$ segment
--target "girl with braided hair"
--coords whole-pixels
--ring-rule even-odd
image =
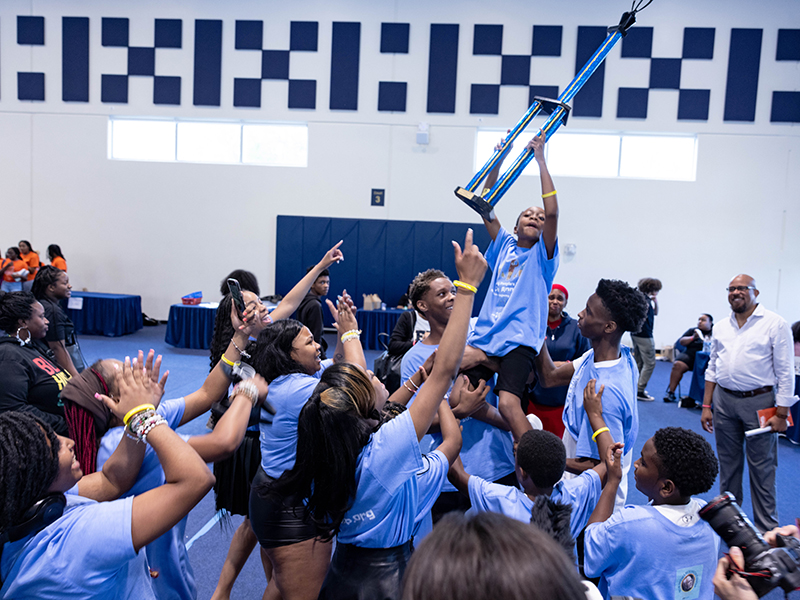
[[[44,308],[46,317],[50,324],[44,340],[55,355],[56,363],[73,377],[85,369],[85,361],[76,336],[74,325],[61,306],[60,302],[70,297],[72,287],[69,282],[69,277],[66,272],[62,271],[51,265],[47,265],[40,268],[35,277],[31,291]]]
[[[99,472],[83,477],[81,465],[75,458],[73,441],[55,434],[47,423],[30,414],[10,412],[0,415],[0,467],[4,475],[0,487],[0,533],[2,545],[0,598],[60,599],[65,597],[155,599],[145,556],[140,550],[173,526],[201,500],[213,485],[213,477],[201,458],[167,426],[165,420],[150,407],[158,404],[158,396],[147,373],[126,359],[116,380],[117,399],[102,395],[102,400],[117,419],[129,418],[127,429],[129,433]],[[140,468],[146,444],[157,454],[165,475],[164,484],[142,495],[115,500],[132,485]]]

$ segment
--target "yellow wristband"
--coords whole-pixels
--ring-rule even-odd
[[[221,357],[222,362],[232,367],[236,366],[235,365],[235,363],[229,359],[223,354]]]
[[[477,288],[474,286],[470,284],[463,282],[464,281],[454,280],[453,285],[459,288],[475,293],[477,292]]]
[[[132,409],[124,416],[123,421],[124,425],[127,426],[130,420],[134,415],[139,413],[145,410],[155,410],[155,406],[151,404],[144,404],[136,407]]]
[[[594,432],[594,433],[592,437],[592,441],[596,443],[596,440],[597,436],[604,432],[608,432],[611,430],[607,427],[603,427]]]
[[[544,194],[541,195],[542,199],[545,199],[556,195],[558,191],[554,190],[553,191],[548,193]]]

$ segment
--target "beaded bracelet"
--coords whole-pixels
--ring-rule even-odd
[[[341,339],[342,343],[352,340],[359,340],[360,338],[361,330],[357,330],[353,329],[355,330],[350,330],[341,335]]]
[[[477,292],[477,287],[462,281],[456,280],[453,283],[453,285],[459,288],[475,293]]]
[[[239,351],[240,355],[246,358],[251,358],[251,355],[244,350],[240,349],[233,338],[232,338],[231,342],[234,346],[237,351]]]
[[[258,400],[258,387],[251,381],[242,381],[235,385],[232,391],[231,397],[238,395],[248,396],[253,406],[255,406]]]
[[[611,430],[607,427],[603,427],[594,432],[592,436],[592,441],[596,443],[596,439],[601,433],[608,432]]]
[[[129,424],[125,429],[126,436],[138,442],[141,441],[146,443],[146,437],[154,427],[167,423],[163,416],[153,410],[148,409],[136,414],[131,420]]]
[[[556,192],[558,191],[554,190],[550,192],[545,194],[542,194],[541,198],[545,199],[549,197],[555,196],[558,193]]]
[[[132,417],[141,412],[147,410],[155,410],[155,406],[152,404],[143,404],[136,407],[127,412],[123,419],[123,424],[128,425]]]
[[[141,435],[141,439],[143,443],[147,443],[146,437],[155,427],[164,424],[168,424],[165,418],[159,414],[156,413],[156,415],[150,419],[147,420],[142,430]]]

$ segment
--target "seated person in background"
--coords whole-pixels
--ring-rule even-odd
[[[700,315],[696,328],[689,328],[679,340],[680,344],[685,347],[684,351],[678,354],[672,367],[668,389],[664,397],[664,402],[677,402],[675,391],[680,383],[683,374],[694,369],[695,356],[697,352],[703,350],[704,342],[710,342],[712,336],[713,318],[710,314],[705,313]],[[681,400],[680,407],[685,408],[695,408],[695,401],[688,397]]]
[[[408,299],[411,309],[402,314],[392,332],[388,347],[388,353],[392,356],[403,356],[412,346],[426,338],[430,332],[430,326],[427,321],[417,309],[416,305],[428,291],[432,282],[438,279],[446,278],[444,273],[435,269],[430,269],[417,275],[409,286]]]
[[[60,435],[68,433],[63,407],[59,395],[70,379],[70,374],[54,364],[52,353],[42,342],[48,329],[48,322],[44,315],[44,309],[30,292],[14,292],[0,296],[0,329],[7,335],[0,337],[0,413],[11,411],[30,413],[48,425]]]
[[[558,207],[556,192],[545,161],[545,135],[541,132],[527,145],[527,150],[533,152],[539,168],[544,208],[530,207],[519,215],[512,234],[502,228],[499,219],[483,220],[492,241],[485,254],[492,269],[492,279],[477,321],[468,341],[469,345],[483,351],[487,356],[498,358],[499,366],[496,388],[500,411],[510,427],[515,441],[532,428],[521,409],[521,401],[529,375],[533,370],[534,359],[545,338],[547,311],[546,296],[551,288],[559,262],[557,241]],[[486,187],[491,189],[501,168],[499,164],[487,177]]]
[[[537,360],[537,371],[544,387],[569,383],[569,387],[563,417],[565,432],[563,438],[567,453],[567,470],[571,473],[579,473],[599,463],[601,458],[592,437],[594,431],[581,401],[590,380],[595,379],[605,388],[603,415],[614,440],[624,442],[625,448],[622,459],[623,477],[619,488],[616,506],[620,509],[624,504],[627,492],[627,476],[632,460],[632,451],[638,432],[638,410],[636,398],[638,371],[628,348],[621,346],[623,332],[639,330],[647,312],[647,300],[641,292],[622,281],[601,279],[594,294],[588,299],[584,310],[579,313],[578,325],[582,334],[590,340],[593,349],[576,361],[555,367],[544,344]]]
[[[48,256],[51,266],[52,266],[62,271],[67,272],[67,264],[59,245],[53,244],[48,246],[47,252]]]
[[[27,265],[20,255],[18,247],[9,247],[6,253],[6,257],[2,263],[3,275],[2,286],[2,291],[7,292],[15,292],[22,291],[22,282],[27,279],[28,271]]]
[[[401,600],[493,600],[501,598],[505,600],[552,600],[588,598],[588,593],[568,555],[548,536],[535,528],[500,514],[488,512],[465,516],[457,513],[448,514],[415,551],[407,568]]]
[[[327,295],[330,287],[330,281],[329,270],[326,268],[318,272],[315,280],[307,294],[302,300],[297,310],[297,320],[308,328],[311,332],[316,342],[320,344],[321,348],[321,359],[326,360],[326,351],[328,347],[327,341],[323,338],[323,327],[324,329],[322,302]],[[307,273],[310,273],[315,267],[308,267]]]
[[[586,529],[584,547],[584,571],[587,577],[600,577],[599,589],[604,596],[630,596],[655,600],[672,600],[676,598],[712,598],[712,581],[719,550],[719,538],[708,523],[700,518],[698,512],[706,502],[691,496],[709,491],[718,473],[718,462],[710,445],[700,434],[681,428],[669,427],[658,430],[645,444],[635,466],[636,487],[651,500],[647,506],[628,505],[612,515],[612,505],[600,502]]]
[[[582,356],[591,346],[589,340],[581,335],[577,321],[569,316],[564,310],[568,300],[568,290],[560,284],[554,284],[548,298],[548,321],[545,342],[552,360],[558,362],[569,362]],[[527,385],[524,400],[528,400],[527,413],[535,415],[541,419],[544,429],[551,432],[560,438],[564,431],[562,416],[568,390],[568,386],[544,388],[534,376],[533,385]]]
[[[27,277],[22,283],[23,291],[30,291],[32,287],[35,276],[40,266],[40,259],[38,253],[33,250],[29,241],[21,240],[18,245],[20,256],[23,261],[25,261],[28,272]]]
[[[44,339],[55,355],[56,363],[73,377],[77,376],[85,367],[85,361],[74,332],[74,325],[61,306],[60,301],[70,297],[72,287],[69,283],[69,277],[67,273],[49,264],[40,268],[34,280],[32,292],[45,309],[45,317],[49,322],[47,333]]]

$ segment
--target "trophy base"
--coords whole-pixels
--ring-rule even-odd
[[[480,196],[461,187],[456,187],[455,192],[456,196],[476,212],[482,216],[486,221],[493,221],[495,217],[494,215],[493,206],[488,203]]]

